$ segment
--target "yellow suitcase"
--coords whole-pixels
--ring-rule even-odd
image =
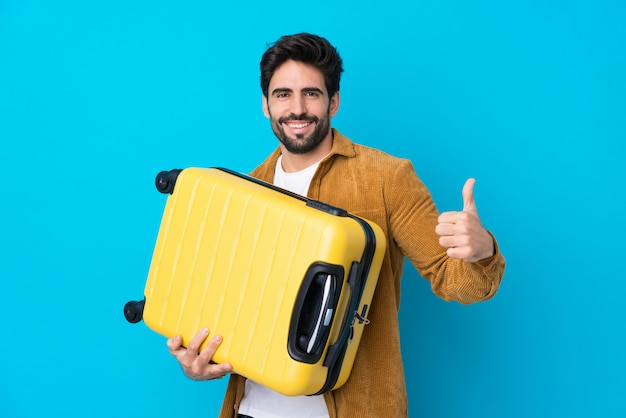
[[[386,247],[385,235],[377,225],[338,208],[297,195],[245,175],[221,168],[189,168],[159,173],[156,180],[159,191],[171,194],[167,199],[146,283],[143,300],[128,302],[123,309],[128,322],[144,321],[149,328],[168,338],[180,334],[185,345],[203,326],[224,337],[213,358],[214,362],[230,362],[235,372],[287,396],[320,394],[339,387],[348,379],[362,334]]]

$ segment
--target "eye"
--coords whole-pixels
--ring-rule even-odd
[[[319,97],[319,93],[315,91],[307,91],[305,94],[306,97],[310,97],[314,98]]]
[[[289,97],[290,97],[292,92],[288,89],[284,88],[278,88],[274,90],[273,89],[271,96],[272,98],[277,99],[285,99]]]

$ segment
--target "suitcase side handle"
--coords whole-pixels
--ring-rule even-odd
[[[342,266],[332,265],[327,263],[317,262],[309,268],[301,285],[293,309],[288,340],[288,352],[294,360],[309,364],[313,364],[319,361],[325,349],[333,319],[337,306],[344,274]]]
[[[334,309],[332,306],[332,293],[336,287],[336,277],[332,275],[328,274],[324,279],[324,275],[319,275],[315,281],[323,282],[323,288],[322,299],[318,309],[317,319],[315,322],[315,326],[308,342],[306,352],[310,353],[317,349],[321,343],[321,335],[324,329],[329,326],[332,320]],[[305,340],[300,340],[301,345]]]

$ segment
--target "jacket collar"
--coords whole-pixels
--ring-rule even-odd
[[[355,157],[356,153],[354,147],[354,145],[351,140],[344,136],[337,130],[333,128],[332,130],[333,134],[333,145],[330,154],[325,158],[328,158],[334,155],[341,155],[347,157]]]
[[[325,166],[327,170],[329,166],[324,163],[328,162],[336,156],[340,156],[348,158],[352,158],[356,156],[356,153],[354,145],[352,141],[333,128],[333,144],[330,153],[319,163],[323,171]],[[276,165],[281,154],[281,148],[279,146],[268,156],[264,163],[255,170],[254,174],[263,181],[272,182]]]

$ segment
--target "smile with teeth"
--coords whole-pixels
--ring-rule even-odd
[[[301,129],[307,127],[312,123],[310,122],[297,122],[299,123],[293,122],[287,122],[286,125],[293,129]]]

